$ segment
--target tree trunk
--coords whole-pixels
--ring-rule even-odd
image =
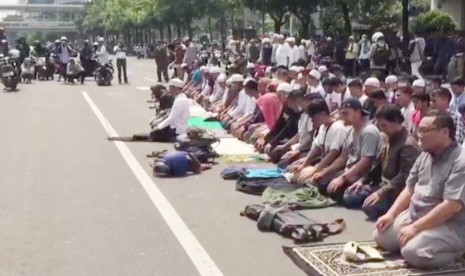
[[[409,41],[409,0],[402,0],[402,31],[403,35],[402,46],[402,51],[405,55],[408,51]]]
[[[160,22],[159,29],[160,40],[164,40],[164,24]]]
[[[193,31],[191,23],[186,23],[186,27],[189,39],[192,39],[193,37]]]
[[[351,35],[352,33],[352,27],[350,19],[349,10],[347,3],[346,4],[345,0],[341,0],[340,3],[341,11],[343,15],[343,19],[345,24],[345,31],[347,35]]]
[[[172,39],[171,25],[169,22],[167,25],[167,31],[168,41],[170,42]]]
[[[181,39],[182,38],[181,27],[180,28],[181,23],[177,23],[179,24],[176,24],[176,28],[178,39]]]
[[[208,16],[208,31],[210,40],[214,39],[213,38],[212,31],[212,27],[211,18],[212,17]]]
[[[284,24],[281,20],[273,19],[274,25],[274,29],[275,33],[279,33],[281,32],[281,28]]]

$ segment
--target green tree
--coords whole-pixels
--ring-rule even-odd
[[[299,20],[301,26],[300,33],[300,37],[305,37],[305,38],[309,36],[310,28],[311,22],[312,24],[312,19],[311,15],[316,12],[319,4],[319,0],[288,0],[287,3],[288,3],[290,12]]]
[[[263,11],[268,14],[274,23],[274,31],[279,34],[283,25],[289,20],[290,14],[290,8],[289,1],[273,0],[244,0],[245,6],[254,11],[258,12]]]

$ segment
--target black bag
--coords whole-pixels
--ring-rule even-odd
[[[295,243],[304,243],[318,241],[322,241],[325,237],[338,234],[342,232],[346,229],[346,225],[344,219],[339,219],[329,223],[319,223],[303,215],[299,212],[290,210],[284,207],[276,207],[271,205],[267,206],[255,205],[248,205],[242,213],[241,211],[241,216],[245,216],[253,220],[257,221],[257,226],[260,231],[273,231],[285,237],[293,239]]]
[[[269,187],[287,187],[293,185],[288,180],[283,177],[275,178],[252,178],[242,175],[237,179],[236,184],[236,190],[249,194],[258,195],[262,195],[265,189]]]
[[[388,48],[389,47],[376,45],[375,48],[376,49],[374,54],[373,57],[373,61],[374,65],[381,66],[385,65],[388,63],[390,55],[391,54]]]
[[[176,150],[186,150],[187,148],[194,147],[202,148],[211,147],[212,144],[219,142],[219,139],[213,134],[204,129],[196,127],[189,127],[186,134],[177,138],[178,142],[174,144]]]

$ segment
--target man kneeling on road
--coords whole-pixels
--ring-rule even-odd
[[[163,142],[167,142],[174,141],[177,136],[186,133],[188,126],[188,121],[190,116],[189,109],[190,107],[189,100],[183,92],[182,90],[185,83],[179,79],[176,78],[169,81],[169,91],[175,98],[171,109],[167,118],[158,124],[154,126],[150,134],[149,140],[154,141]]]
[[[411,170],[404,189],[386,215],[379,218],[376,224],[376,229],[374,233],[374,240],[380,247],[391,252],[400,251],[405,260],[409,265],[420,268],[440,268],[451,264],[460,259],[465,251],[465,211],[463,207],[465,203],[465,153],[463,148],[459,146],[455,140],[455,124],[451,117],[438,113],[430,113],[421,120],[418,131],[421,146],[424,152],[419,156]]]
[[[322,98],[312,100],[308,108],[308,113],[313,123],[314,128],[318,129],[318,133],[312,144],[311,150],[305,158],[294,163],[290,166],[289,170],[294,173],[294,177],[293,181],[299,183],[308,183],[325,176],[325,169],[337,159],[340,154],[346,138],[348,129],[341,121],[334,120],[330,115],[329,107],[328,106],[323,98]]]
[[[371,124],[368,117],[369,113],[363,109],[361,104],[357,98],[348,98],[342,103],[340,114],[345,124],[352,127],[349,131],[340,155],[335,161],[324,170],[324,177],[318,177],[315,182],[322,192],[333,198],[339,203],[344,205],[349,208],[353,208],[342,199],[346,190],[364,176],[375,169],[379,159],[381,151],[382,141],[381,134],[377,127]]]

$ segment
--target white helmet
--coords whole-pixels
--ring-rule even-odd
[[[103,37],[99,37],[98,40],[98,42],[104,42],[104,38]]]
[[[63,41],[67,41],[68,40],[66,36],[62,36],[60,40]]]
[[[20,51],[16,49],[12,49],[8,51],[10,52],[9,53],[10,57],[15,58],[19,58],[20,56]]]

